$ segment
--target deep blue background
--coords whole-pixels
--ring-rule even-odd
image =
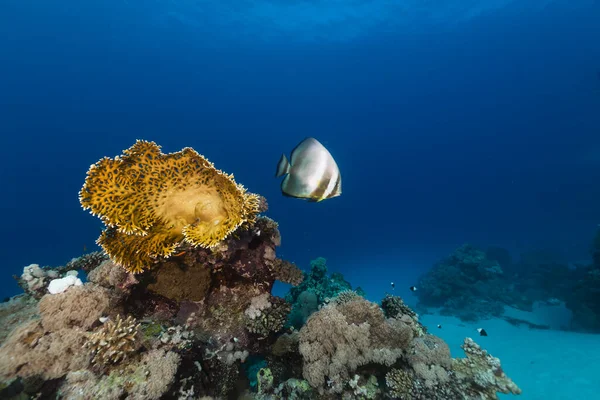
[[[103,225],[79,207],[77,195],[89,166],[103,156],[116,156],[138,138],[157,141],[167,153],[190,145],[253,191],[266,196],[271,206],[268,214],[279,222],[284,241],[279,255],[307,267],[309,259],[324,255],[332,266],[371,291],[386,290],[390,280],[406,279],[406,285],[439,257],[464,242],[504,245],[515,252],[540,246],[557,248],[573,260],[584,258],[600,215],[600,5],[591,1],[568,7],[559,2],[535,11],[512,5],[449,26],[437,25],[427,29],[390,28],[391,23],[345,40],[303,40],[292,33],[244,36],[223,28],[208,15],[205,23],[193,29],[173,18],[161,18],[168,11],[165,4],[134,1],[77,2],[68,0],[59,5],[48,2],[4,0],[0,3],[0,132],[2,136],[0,219],[1,294],[15,294],[18,289],[10,277],[28,264],[59,265],[91,248]],[[280,153],[290,151],[304,136],[315,136],[328,147],[342,168],[344,194],[339,198],[315,204],[282,197],[273,174]]]

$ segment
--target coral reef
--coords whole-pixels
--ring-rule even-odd
[[[134,286],[139,283],[133,274],[127,272],[127,271],[110,260],[106,260],[89,272],[87,278],[87,280],[105,288],[112,289],[114,296],[123,297],[129,294]]]
[[[134,317],[129,316],[124,320],[118,314],[114,321],[110,319],[106,320],[102,326],[90,335],[84,346],[90,349],[93,357],[91,362],[103,365],[115,364],[125,359],[136,351],[139,344],[139,325]]]
[[[490,355],[478,345],[470,338],[466,338],[462,347],[467,357],[463,359],[454,359],[452,369],[458,381],[468,382],[469,389],[465,391],[467,395],[476,398],[497,398],[496,392],[518,394],[522,392],[515,383],[507,377],[501,367],[500,360]]]
[[[38,316],[37,302],[33,297],[23,294],[14,297],[8,301],[0,303],[0,345],[1,345],[14,327],[30,320]]]
[[[543,305],[565,308],[573,314],[570,322],[561,323],[560,329],[567,329],[588,332],[600,332],[600,302],[597,295],[600,291],[600,228],[590,247],[591,262],[587,264],[569,264],[557,251],[541,249],[522,253],[517,261],[513,261],[508,250],[492,246],[485,252],[469,245],[462,246],[451,255],[438,263],[429,271],[421,277],[416,294],[419,298],[418,309],[426,311],[430,307],[440,307],[442,314],[453,315],[469,322],[494,316],[500,317],[514,324],[524,324],[536,329],[547,329],[551,326],[513,317],[516,312],[531,312]]]
[[[74,258],[63,266],[53,267],[46,266],[41,268],[39,264],[31,264],[25,267],[21,276],[14,276],[17,282],[24,292],[38,299],[49,291],[54,291],[50,284],[58,284],[58,286],[63,286],[62,290],[69,286],[82,284],[77,279],[72,278],[77,276],[79,270],[87,273],[95,268],[108,258],[105,252],[97,251]],[[66,281],[63,283],[58,283],[62,279]],[[70,284],[66,284],[68,280],[72,280]]]
[[[105,261],[108,260],[108,256],[105,252],[101,251],[96,251],[71,259],[63,268],[59,267],[58,270],[81,270],[87,273],[93,270]]]
[[[407,369],[391,369],[386,375],[385,380],[391,397],[403,400],[438,400],[455,399],[459,400],[498,399],[497,393],[512,394],[521,394],[521,389],[505,375],[497,358],[493,357],[483,350],[470,338],[466,338],[462,347],[467,357],[460,359],[451,359],[447,345],[435,337],[414,339],[421,344],[413,343],[413,348],[409,353],[408,361],[411,368]],[[426,350],[421,355],[420,350]]]
[[[55,279],[60,277],[60,274],[56,271],[49,270],[46,268],[42,268],[37,264],[31,264],[24,267],[21,277],[17,279],[19,285],[24,291],[26,293],[36,298],[41,298],[46,293],[46,289],[51,279]]]
[[[61,329],[54,331],[46,331],[41,322],[35,319],[16,327],[0,348],[0,377],[5,380],[10,380],[18,377],[25,378],[38,376],[45,380],[59,379],[70,371],[84,368],[89,365],[90,357],[82,349],[86,339],[85,331],[78,329]]]
[[[560,254],[552,250],[539,250],[522,253],[519,260],[507,268],[509,274],[510,287],[514,293],[520,293],[520,303],[512,306],[524,310],[529,311],[538,304],[545,304],[549,306],[566,307],[573,313],[569,324],[565,324],[560,328],[590,332],[600,332],[600,302],[597,295],[600,291],[600,228],[596,234],[590,247],[591,262],[584,264],[569,264]],[[537,328],[547,328],[547,325],[532,324],[525,321],[530,326]],[[504,317],[511,322],[515,319]],[[523,323],[522,320],[515,323]]]
[[[290,311],[292,307],[285,300],[277,297],[265,298],[266,293],[251,300],[253,301],[259,297],[259,301],[264,303],[257,305],[254,301],[245,312],[248,318],[247,323],[247,328],[250,332],[258,335],[261,337],[266,337],[272,332],[276,333],[283,329]]]
[[[143,355],[140,361],[130,364],[124,368],[99,377],[88,370],[78,370],[69,372],[60,390],[60,397],[71,399],[96,399],[117,400],[122,398],[144,400],[159,399],[166,393],[173,383],[181,360],[178,354],[161,350],[151,350]]]
[[[473,246],[466,244],[457,249],[449,256],[439,262],[430,270],[420,278],[418,285],[419,290],[415,293],[419,299],[418,308],[440,307],[442,314],[455,316],[467,321],[473,321],[502,315],[505,303],[519,307],[520,299],[519,293],[510,288],[511,281],[504,277],[504,272],[497,260],[488,258],[485,252]]]
[[[43,296],[38,305],[41,316],[41,322],[44,328],[49,331],[54,331],[63,328],[69,328],[78,327],[87,330],[91,328],[102,317],[108,315],[116,310],[116,306],[111,296],[111,292],[104,288],[89,284],[81,286],[73,287],[63,293],[51,295],[50,294]]]
[[[387,318],[398,318],[412,326],[415,334],[415,336],[422,336],[427,332],[427,328],[419,322],[418,314],[416,313],[406,305],[400,297],[387,294],[381,302],[381,307],[384,313]]]
[[[299,329],[307,320],[309,316],[321,306],[333,300],[341,294],[341,301],[354,294],[364,297],[364,291],[359,287],[353,291],[350,283],[345,280],[341,274],[337,273],[328,274],[328,268],[325,258],[320,257],[310,262],[311,268],[310,273],[304,275],[304,279],[295,286],[291,288],[285,298],[293,306],[289,320],[289,325]]]
[[[207,159],[189,147],[175,153],[164,154],[156,143],[138,140],[134,145],[113,159],[106,157],[91,166],[80,194],[80,201],[84,209],[89,209],[91,213],[100,217],[107,227],[97,241],[116,264],[122,265],[131,272],[138,273],[149,268],[157,257],[168,257],[174,254],[182,240],[194,246],[213,248],[243,224],[252,223],[259,211],[260,203],[258,196],[248,193],[244,187],[234,181],[233,176],[216,169]]]
[[[380,305],[365,300],[359,287],[354,290],[341,274],[328,274],[325,259],[313,260],[310,273],[303,273],[297,266],[277,257],[276,250],[282,241],[276,222],[257,213],[266,211],[266,203],[246,190],[191,149],[164,155],[155,143],[139,141],[118,158],[105,158],[91,167],[80,195],[81,203],[104,221],[106,228],[99,241],[106,252],[90,253],[56,269],[28,266],[21,281],[27,293],[0,306],[0,320],[3,324],[0,344],[0,395],[29,398],[104,399],[225,399],[229,398],[268,399],[384,399],[389,397],[423,399],[494,399],[497,392],[520,392],[493,358],[470,341],[465,342],[466,360],[452,360],[444,341],[426,333],[416,314],[397,297],[387,296]],[[48,293],[48,283],[78,270],[88,272],[88,281],[55,294]],[[295,285],[284,299],[271,294],[276,279]]]
[[[371,363],[392,366],[411,342],[413,335],[411,327],[396,319],[386,319],[381,309],[375,304],[363,299],[358,299],[340,305],[332,304],[324,307],[310,317],[306,324],[300,331],[299,350],[304,359],[303,377],[314,387],[323,393],[326,383],[330,391],[341,393],[353,373],[361,366]]]
[[[557,296],[560,300],[564,300],[566,304],[573,312],[573,319],[572,323],[573,327],[586,331],[596,332],[600,332],[600,299],[598,295],[600,292],[600,229],[598,229],[591,246],[590,253],[591,251],[592,261],[589,265],[581,266],[571,272],[572,277],[570,281],[569,290],[565,292],[564,296]],[[563,286],[565,281],[563,278]]]
[[[384,299],[385,309],[351,292],[329,302],[311,316],[301,330],[277,334],[285,318],[280,317],[276,329],[259,336],[232,336],[229,331],[213,328],[222,322],[232,320],[219,313],[207,314],[212,321],[206,321],[202,314],[188,313],[184,325],[174,324],[181,316],[173,317],[166,327],[140,315],[146,322],[137,322],[132,315],[123,320],[114,310],[130,308],[126,304],[134,301],[144,283],[144,280],[125,298],[118,287],[105,287],[92,282],[56,295],[46,295],[38,304],[39,317],[19,324],[0,349],[0,375],[7,380],[42,379],[33,393],[55,393],[64,398],[143,399],[216,397],[243,396],[258,399],[302,399],[325,398],[358,399],[495,399],[497,392],[519,394],[520,390],[504,373],[498,360],[479,348],[470,338],[465,341],[466,359],[451,359],[448,347],[440,338],[417,331],[418,317],[398,298],[389,296]],[[261,319],[283,304],[290,305],[264,291],[247,297],[235,292],[234,309],[242,327],[250,321]],[[248,361],[250,354],[260,355],[267,361],[256,372],[256,392],[239,390],[242,377],[240,364]],[[78,312],[78,301],[83,301],[86,312]],[[226,307],[222,312],[229,316],[234,310]],[[181,302],[181,309],[189,309],[189,303]],[[146,288],[143,292],[149,296],[157,296]],[[103,263],[98,269],[112,271]],[[114,301],[122,302],[116,307],[109,305]],[[220,289],[230,299],[231,292]],[[81,300],[84,293],[91,301]]]

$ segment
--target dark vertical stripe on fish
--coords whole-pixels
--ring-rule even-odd
[[[337,194],[338,193],[341,180],[341,175],[338,174],[338,179],[337,177],[336,183],[331,193],[329,193],[328,197],[331,197]]]
[[[329,182],[331,178],[330,174],[326,174],[328,175],[321,177],[319,184],[317,187],[310,195],[312,199],[322,199],[327,189]]]

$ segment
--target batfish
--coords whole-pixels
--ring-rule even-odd
[[[339,196],[342,194],[341,175],[338,166],[329,151],[316,139],[310,137],[305,139],[292,150],[290,160],[283,153],[277,165],[276,177],[285,176],[281,184],[281,189],[284,196],[305,199],[310,201],[317,202]]]

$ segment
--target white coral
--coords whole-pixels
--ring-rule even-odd
[[[41,289],[45,286],[46,280],[46,272],[37,264],[30,264],[24,268],[21,277],[22,280],[26,282],[27,286],[29,292],[33,292],[37,291]]]
[[[75,275],[68,275],[64,277],[57,279],[53,279],[48,286],[48,290],[50,294],[55,294],[62,293],[72,286],[80,286],[84,283]]]
[[[262,315],[262,311],[266,309],[271,307],[271,303],[269,301],[269,293],[263,293],[262,295],[256,296],[251,299],[251,303],[249,307],[245,310],[245,314],[251,319],[254,319]]]

